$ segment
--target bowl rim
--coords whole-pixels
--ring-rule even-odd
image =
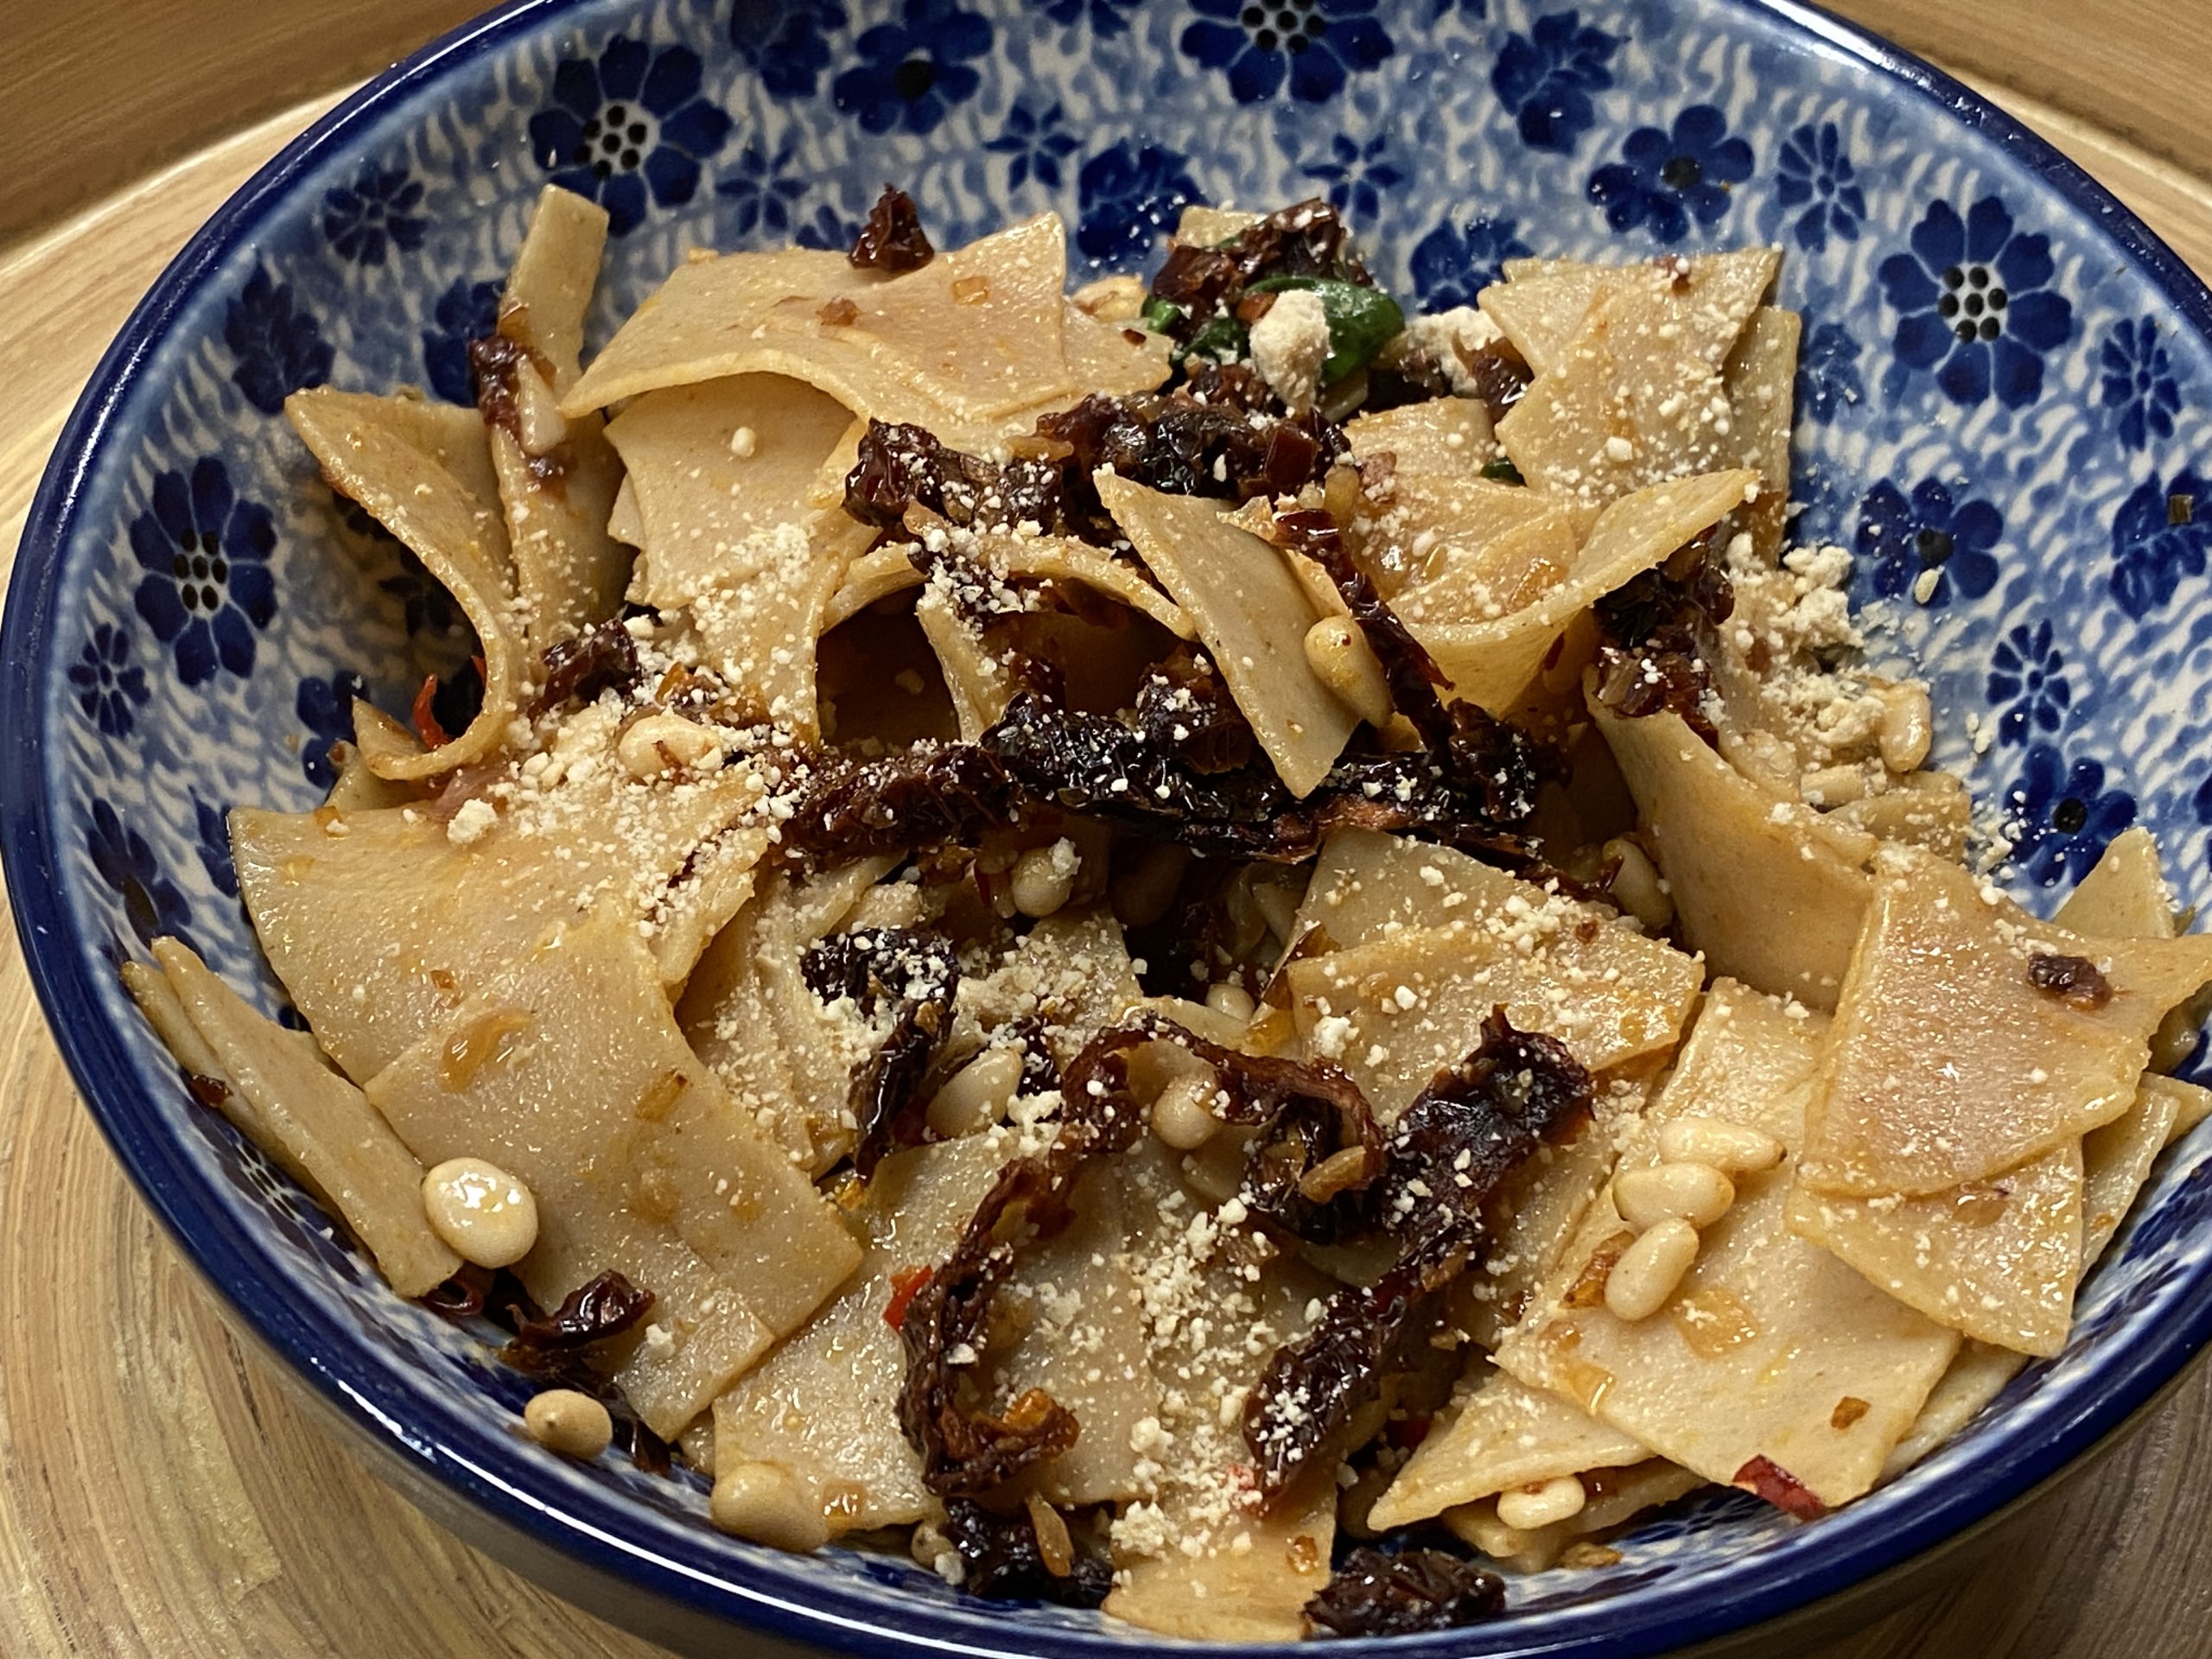
[[[439,37],[343,99],[258,169],[193,236],[158,276],[104,354],[57,438],[25,523],[0,625],[0,860],[27,971],[73,1081],[134,1185],[191,1263],[252,1332],[362,1436],[512,1533],[558,1556],[722,1623],[872,1655],[1109,1653],[1187,1645],[1143,1637],[1014,1624],[969,1605],[946,1606],[896,1590],[831,1584],[770,1557],[727,1568],[696,1553],[697,1534],[670,1516],[646,1515],[639,1537],[622,1537],[532,1494],[532,1452],[484,1414],[457,1411],[428,1388],[378,1385],[379,1366],[349,1363],[346,1339],[269,1248],[192,1177],[172,1137],[128,1103],[137,1090],[133,1063],[94,980],[99,953],[81,938],[57,882],[47,731],[60,572],[103,441],[140,384],[156,345],[235,249],[285,202],[298,178],[344,149],[358,131],[442,76],[593,0],[511,0]],[[1686,1573],[1656,1586],[1429,1637],[1338,1644],[1376,1656],[1604,1650],[1625,1659],[1736,1634],[1883,1576],[2006,1510],[2091,1451],[2153,1399],[2212,1337],[2212,1255],[2183,1270],[2171,1311],[2137,1341],[2108,1347],[2059,1420],[1993,1428],[1971,1478],[1945,1481],[1885,1529],[1848,1524],[1849,1513],[1786,1537],[1754,1559]],[[2212,340],[2212,292],[2139,217],[2050,144],[1963,84],[1881,37],[1800,0],[1719,0],[1732,13],[1785,26],[1817,53],[1855,66],[1974,130],[2096,222],[2179,317]],[[1286,1644],[1188,1644],[1232,1659],[1285,1653]]]

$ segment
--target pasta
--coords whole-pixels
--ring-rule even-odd
[[[605,214],[549,188],[474,360],[480,408],[436,407],[404,391],[315,389],[287,406],[322,476],[416,551],[479,636],[461,729],[359,705],[329,798],[308,813],[240,804],[229,820],[240,893],[272,970],[313,1034],[279,1027],[174,939],[123,974],[194,1092],[334,1212],[401,1295],[482,1322],[543,1386],[528,1429],[550,1456],[675,1455],[713,1482],[707,1520],[758,1542],[899,1549],[974,1595],[1085,1605],[1165,1637],[1265,1640],[1442,1629],[1511,1605],[1515,1574],[1617,1562],[1624,1529],[1707,1485],[1737,1486],[1806,1522],[1904,1473],[2068,1337],[2075,1297],[2168,1145],[2208,1116],[2212,1093],[2174,1078],[2212,984],[2212,938],[2183,931],[2148,835],[2126,831],[2050,920],[2014,906],[1962,781],[1930,763],[1937,722],[1925,686],[1866,671],[1838,549],[1790,545],[1789,452],[1800,318],[1776,301],[1781,254],[1763,247],[1619,266],[1516,259],[1471,308],[1410,320],[1374,283],[1332,208],[1187,212],[1156,274],[1066,291],[1065,228],[1048,213],[940,254],[894,190],[852,249],[694,255],[594,351],[586,334]],[[462,1225],[477,1190],[508,1194],[499,1229]]]

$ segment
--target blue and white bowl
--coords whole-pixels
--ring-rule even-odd
[[[229,978],[281,1009],[237,899],[221,821],[233,803],[314,804],[356,688],[391,705],[466,647],[446,596],[370,524],[335,504],[278,413],[288,391],[317,384],[470,397],[467,354],[548,178],[596,195],[614,223],[594,320],[601,340],[693,245],[844,245],[885,180],[912,190],[940,245],[1052,207],[1089,269],[1141,269],[1185,202],[1270,205],[1324,193],[1365,233],[1385,283],[1431,308],[1469,300],[1505,257],[1533,251],[1618,258],[1771,238],[1789,250],[1782,298],[1807,316],[1796,442],[1798,533],[1858,550],[1857,593],[1897,619],[1878,638],[1933,679],[1951,765],[2018,840],[2016,891],[2045,906],[2131,822],[2156,830],[2185,900],[2207,900],[2212,768],[2190,719],[2212,697],[2211,508],[2195,467],[2212,452],[2212,298],[2133,217],[2041,143],[1938,73],[1803,6],[1770,0],[533,0],[462,29],[346,102],[261,173],[190,243],[111,347],[62,437],[30,518],[1,632],[0,789],[8,886],[37,989],[83,1094],[148,1201],[236,1313],[434,1513],[566,1593],[693,1650],[725,1650],[733,1626],[868,1653],[1123,1654],[1163,1644],[1084,1614],[970,1602],[904,1562],[840,1551],[793,1558],[715,1535],[699,1482],[548,1459],[512,1432],[524,1389],[476,1334],[397,1300],[296,1189],[188,1096],[113,970],[158,932],[186,936]],[[1811,1527],[1732,1494],[1646,1526],[1612,1568],[1539,1575],[1494,1624],[1392,1645],[1391,1652],[1650,1654],[1792,1611],[1919,1558],[2039,1485],[2146,1403],[2212,1333],[2212,1128],[2167,1155],[2056,1360],[2031,1366],[1971,1430],[1901,1482]]]

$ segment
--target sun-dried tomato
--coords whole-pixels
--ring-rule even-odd
[[[2029,959],[2026,976],[2035,988],[2084,1011],[2094,1011],[2108,1004],[2113,994],[2110,982],[2092,960],[2078,956],[2037,954]]]
[[[636,1287],[620,1271],[607,1268],[570,1293],[550,1317],[518,1307],[510,1307],[515,1335],[503,1357],[524,1370],[532,1369],[527,1360],[570,1355],[629,1331],[648,1314],[657,1300],[653,1292]]]
[[[1062,468],[1058,462],[1039,456],[1018,456],[1002,466],[952,448],[921,427],[870,420],[844,487],[844,510],[863,523],[890,530],[903,525],[910,509],[917,506],[955,526],[963,528],[1007,528],[1031,522],[1047,531],[1061,522]]]
[[[1496,1617],[1505,1610],[1505,1588],[1503,1579],[1466,1559],[1431,1549],[1412,1549],[1392,1554],[1369,1546],[1353,1549],[1324,1589],[1307,1603],[1305,1614],[1321,1634],[1342,1637],[1409,1635],[1456,1629]]]
[[[1500,1182],[1546,1141],[1563,1139],[1586,1115],[1592,1098],[1589,1075],[1560,1043],[1541,1033],[1519,1032],[1496,1009],[1484,1022],[1481,1044],[1460,1063],[1439,1073],[1399,1119],[1384,1146],[1382,1170],[1363,1197],[1377,1225],[1401,1243],[1398,1260],[1375,1284],[1338,1290],[1305,1335],[1272,1355],[1246,1405],[1245,1430],[1266,1492],[1278,1494],[1338,1435],[1355,1411],[1375,1395],[1391,1357],[1430,1316],[1433,1294],[1459,1274],[1483,1232],[1482,1204]]]
[[[1111,1563],[1096,1549],[1077,1553],[1066,1573],[1055,1573],[1047,1564],[1031,1515],[1024,1509],[1001,1515],[969,1500],[955,1498],[947,1502],[945,1531],[964,1567],[962,1586],[968,1592],[988,1599],[1035,1599],[1081,1609],[1100,1606],[1113,1586]]]
[[[1015,785],[997,759],[976,745],[919,747],[910,753],[830,772],[803,797],[784,830],[784,844],[821,863],[834,863],[878,854],[945,845],[976,846],[988,830],[1020,823]]]
[[[533,715],[542,715],[573,699],[588,702],[607,690],[627,693],[635,689],[643,675],[635,641],[620,618],[593,623],[571,638],[557,641],[543,652],[543,684],[530,709]]]
[[[936,252],[921,225],[917,207],[907,193],[887,184],[859,232],[847,257],[854,267],[900,274],[920,269],[932,260]]]
[[[801,966],[810,987],[827,1002],[849,997],[870,1020],[888,1005],[894,1010],[889,1033],[853,1073],[851,1109],[857,1128],[853,1166],[863,1180],[871,1177],[883,1155],[920,1140],[925,1102],[922,1083],[950,1029],[952,1001],[960,978],[957,957],[950,939],[904,929],[880,928],[836,935],[809,948]]]
[[[1370,577],[1354,559],[1334,517],[1320,509],[1302,509],[1278,516],[1274,523],[1284,545],[1313,560],[1328,575],[1384,672],[1395,708],[1407,717],[1433,755],[1448,756],[1456,729],[1435,689],[1446,681],[1441,670],[1382,597]]]
[[[1147,741],[1203,774],[1214,775],[1250,765],[1257,740],[1213,663],[1187,645],[1180,644],[1147,674],[1139,689],[1135,709],[1137,728]]]

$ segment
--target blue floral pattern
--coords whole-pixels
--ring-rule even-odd
[[[1856,240],[1867,213],[1866,199],[1836,124],[1827,121],[1816,127],[1809,123],[1796,128],[1777,154],[1776,195],[1783,207],[1795,211],[1793,234],[1799,245],[1811,251],[1825,250],[1831,234],[1840,240]]]
[[[532,116],[528,127],[533,153],[556,184],[596,200],[607,211],[612,234],[625,235],[644,221],[649,200],[666,209],[690,201],[700,181],[702,162],[718,152],[730,131],[730,117],[701,94],[702,67],[696,52],[675,44],[655,51],[646,43],[617,34],[595,61],[575,57],[563,60],[554,79],[555,105]]]
[[[2065,658],[2054,642],[2052,623],[2047,617],[2033,626],[2021,624],[2010,630],[1995,648],[1986,687],[1988,702],[2001,710],[1997,721],[1997,741],[2005,745],[2022,745],[2031,738],[2048,738],[2057,734],[2072,703],[2069,684],[2063,671]]]
[[[336,782],[338,772],[330,755],[334,745],[352,741],[354,735],[353,701],[368,696],[368,686],[361,675],[345,670],[328,677],[309,677],[301,680],[295,701],[295,713],[309,734],[301,751],[302,767],[308,781],[326,791]]]
[[[1508,34],[1491,72],[1492,90],[1511,114],[1522,142],[1531,149],[1568,154],[1596,120],[1593,96],[1614,86],[1611,65],[1622,39],[1581,20],[1580,12],[1572,10],[1538,17],[1527,35]]]
[[[1007,188],[1017,192],[1033,179],[1044,188],[1057,190],[1061,187],[1064,161],[1078,148],[1078,141],[1066,128],[1062,105],[1056,102],[1039,109],[1025,99],[1010,109],[1000,135],[985,144],[987,150],[1007,157]]]
[[[2182,401],[2168,354],[2159,339],[2157,318],[2118,321],[2103,339],[2098,357],[2102,404],[2119,414],[2118,429],[2123,442],[2130,448],[2142,450],[2154,436],[2162,442],[2172,436]]]
[[[2206,569],[2208,543],[2212,543],[2212,501],[2205,498],[2202,480],[2186,468],[2164,482],[2154,473],[2126,497],[2115,518],[2112,533],[2113,566],[2109,583],[2114,597],[2129,616],[2142,619],[2171,601],[2183,579],[2202,576]]]
[[[1409,263],[1414,283],[1423,308],[1432,311],[1473,304],[1481,289],[1501,279],[1501,265],[1505,259],[1529,257],[1533,251],[1519,236],[1516,221],[1509,218],[1492,219],[1479,214],[1459,223],[1448,219],[1430,231],[1415,244]]]
[[[727,228],[738,238],[788,238],[798,219],[798,206],[807,192],[806,181],[789,173],[796,152],[797,135],[787,135],[772,156],[766,153],[758,139],[750,139],[715,186],[716,195],[729,204],[726,210]]]
[[[93,801],[86,832],[86,849],[100,878],[121,896],[124,917],[143,946],[166,934],[190,942],[191,908],[183,893],[162,870],[149,845],[138,831],[124,824],[108,801]]]
[[[1239,104],[1271,99],[1287,82],[1293,99],[1306,102],[1322,102],[1341,92],[1350,75],[1374,69],[1394,54],[1394,43],[1375,16],[1376,0],[1191,0],[1198,16],[1180,36],[1181,50],[1206,67],[1224,72],[1231,94]]]
[[[197,836],[194,849],[212,886],[227,897],[237,898],[240,888],[234,859],[231,849],[225,811],[194,797],[192,800]]]
[[[267,563],[276,542],[271,516],[265,507],[236,498],[223,462],[205,457],[189,473],[163,473],[154,480],[151,505],[133,521],[129,535],[132,549],[144,574],[134,593],[136,609],[162,642],[172,647],[180,679],[187,685],[201,684],[221,669],[243,678],[251,673],[256,658],[255,632],[269,625],[276,610],[276,585]]]
[[[1861,569],[1875,594],[1889,599],[1910,594],[1920,600],[1920,581],[1928,571],[1936,572],[1936,581],[1923,603],[1941,607],[1959,597],[1975,599],[1987,594],[1995,584],[1999,567],[1993,553],[2004,531],[2003,515],[1986,499],[1956,498],[1951,486],[1933,477],[1916,483],[1909,498],[1887,480],[1878,482],[1862,501],[1857,538]]]
[[[67,670],[68,683],[75,688],[79,705],[105,736],[118,738],[130,735],[135,723],[134,707],[146,703],[150,696],[143,670],[130,662],[130,636],[120,627],[104,622],[96,625],[75,662]]]
[[[424,187],[404,168],[385,168],[372,162],[365,163],[352,184],[334,188],[324,194],[323,232],[340,257],[364,266],[383,266],[389,245],[406,253],[420,248],[429,221],[416,212],[423,200]]]
[[[1796,401],[1800,412],[1823,424],[1830,423],[1843,407],[1858,405],[1866,395],[1857,365],[1861,349],[1858,342],[1841,324],[1821,321],[1805,331],[1799,354],[1796,382]]]
[[[2051,285],[2056,272],[2047,234],[2018,231],[2003,199],[1992,195],[1976,200],[1963,219],[1947,200],[1933,202],[1910,236],[1911,252],[1891,255],[1878,270],[1889,304],[1900,314],[1893,341],[1897,358],[1887,381],[1892,396],[1899,394],[1913,372],[1933,372],[1938,387],[1955,404],[1977,406],[1994,394],[2001,406],[2018,410],[2034,402],[2043,391],[2044,356],[2065,342],[2074,329],[2071,302]]]
[[[231,378],[252,406],[267,416],[281,413],[285,397],[294,391],[327,383],[335,360],[334,349],[322,337],[314,317],[296,306],[290,285],[276,282],[265,269],[257,267],[226,310],[223,337],[237,361]]]
[[[1669,245],[1681,241],[1694,225],[1706,230],[1717,224],[1729,206],[1731,188],[1751,178],[1755,158],[1748,141],[1728,132],[1726,115],[1712,105],[1694,105],[1678,113],[1669,131],[1651,127],[1636,129],[1624,143],[1622,162],[1601,167],[1591,175],[1586,192],[1589,200],[1605,209],[1606,222],[1616,232],[1641,226],[1660,242]]]
[[[1085,161],[1078,178],[1081,207],[1077,232],[1077,247],[1096,265],[1136,262],[1150,254],[1161,234],[1172,229],[1183,207],[1206,200],[1189,173],[1187,157],[1158,145],[1122,141]]]
[[[1101,39],[1109,39],[1128,29],[1128,15],[1143,3],[1143,0],[1046,0],[1042,10],[1057,24],[1068,27],[1088,16],[1093,32]]]
[[[432,308],[433,328],[422,332],[423,370],[434,393],[448,403],[474,406],[477,400],[477,377],[469,355],[469,344],[495,332],[503,284],[495,281],[458,278],[446,288]]]
[[[741,60],[756,71],[764,88],[781,99],[814,96],[819,79],[831,60],[831,49],[824,33],[843,29],[849,19],[839,0],[734,0],[727,36]]]
[[[1329,158],[1306,165],[1303,175],[1325,185],[1327,199],[1342,212],[1373,225],[1382,218],[1382,201],[1404,181],[1407,173],[1395,154],[1389,135],[1383,131],[1359,143],[1342,132],[1332,137]]]
[[[2012,844],[2012,859],[2027,879],[2044,887],[2079,881],[2094,865],[2111,840],[2136,820],[2136,802],[2127,791],[2106,788],[2107,768],[2094,758],[2077,757],[2069,763],[2055,745],[2037,742],[2028,749],[2017,779],[2005,793],[2005,832]]]
[[[982,83],[976,62],[991,50],[993,26],[982,13],[961,9],[957,0],[902,0],[899,20],[878,24],[864,32],[855,43],[863,62],[838,74],[832,87],[837,107],[855,113],[866,132],[884,133],[899,130],[916,134],[933,132],[952,107],[972,98]]]

